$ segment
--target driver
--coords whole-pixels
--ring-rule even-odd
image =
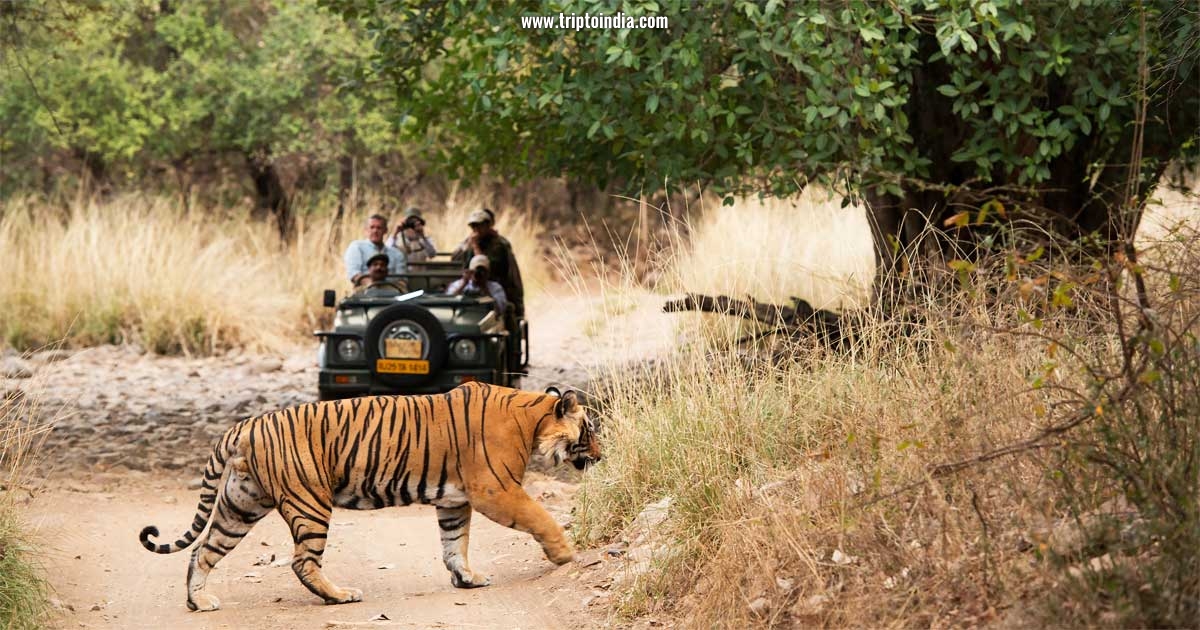
[[[499,315],[504,316],[508,303],[507,296],[502,286],[497,282],[490,280],[489,273],[490,261],[486,255],[477,255],[470,259],[468,267],[464,270],[461,278],[451,283],[446,290],[447,295],[470,294],[489,296],[493,299]]]
[[[368,258],[366,278],[360,286],[357,292],[362,292],[373,289],[393,289],[403,291],[403,287],[398,280],[388,280],[390,259],[388,255],[381,253]]]

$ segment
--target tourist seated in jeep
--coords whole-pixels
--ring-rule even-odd
[[[361,281],[355,293],[362,293],[370,291],[389,290],[404,291],[403,280],[399,278],[388,279],[390,259],[387,254],[381,253],[370,257],[367,262],[367,271],[366,278]]]
[[[508,301],[505,291],[500,284],[490,279],[489,274],[489,258],[484,255],[477,255],[470,259],[468,267],[464,270],[461,278],[451,283],[446,290],[446,295],[478,295],[491,297],[495,303],[495,309],[498,316],[505,317]]]
[[[380,214],[369,216],[365,228],[366,239],[355,240],[349,245],[344,255],[344,261],[346,269],[346,276],[353,285],[359,286],[369,281],[367,270],[367,261],[376,255],[383,254],[388,256],[388,275],[401,275],[407,272],[407,262],[404,253],[398,249],[386,245],[384,239],[387,232],[387,219]]]
[[[508,300],[514,307],[516,317],[524,317],[524,294],[521,276],[511,243],[495,230],[494,212],[485,208],[470,213],[468,223],[471,233],[454,251],[452,256],[466,268],[471,268],[470,262],[476,256],[483,255],[489,259],[489,275],[504,288]]]

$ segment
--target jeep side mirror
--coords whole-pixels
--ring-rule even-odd
[[[332,290],[325,290],[323,293],[323,306],[331,308],[336,305],[336,291]]]

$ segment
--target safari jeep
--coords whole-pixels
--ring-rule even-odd
[[[514,387],[521,371],[528,365],[527,323],[520,319],[513,330],[506,330],[504,319],[495,312],[493,299],[482,295],[445,295],[446,287],[461,275],[461,264],[443,260],[411,263],[407,274],[388,277],[389,284],[381,284],[346,296],[339,304],[334,290],[325,291],[323,305],[336,308],[332,330],[313,333],[320,339],[318,391],[321,401],[365,395],[441,393],[470,380]]]

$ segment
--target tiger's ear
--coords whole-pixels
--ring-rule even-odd
[[[556,402],[555,409],[556,417],[561,418],[565,415],[573,412],[578,408],[579,404],[578,396],[576,392],[572,390],[567,392],[561,396],[559,401]]]
[[[545,393],[553,395],[557,397],[561,397],[562,393],[557,387],[553,386],[549,386],[545,389]]]

